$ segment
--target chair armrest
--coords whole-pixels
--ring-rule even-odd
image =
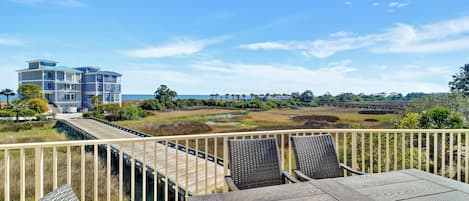
[[[225,181],[227,184],[230,192],[231,191],[239,191],[238,187],[235,185],[231,177],[232,176],[225,176]]]
[[[357,170],[355,170],[348,166],[342,163],[340,163],[340,167],[344,169],[348,172],[350,172],[357,175],[365,175],[365,173]]]
[[[291,170],[293,171],[299,180],[304,181],[308,181],[315,180],[307,176],[300,171],[296,169]]]
[[[290,181],[290,182],[295,183],[299,183],[300,181],[294,177],[284,170],[282,172],[283,177]]]

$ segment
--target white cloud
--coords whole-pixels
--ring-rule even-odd
[[[259,42],[261,43],[256,43],[240,45],[239,48],[249,49],[254,50],[267,50],[271,49],[280,50],[290,50],[294,49],[290,46],[294,45],[289,43],[290,42]]]
[[[379,6],[381,4],[378,2],[374,2],[373,1],[372,6]]]
[[[409,4],[406,2],[390,2],[388,5],[388,7],[393,8],[399,8],[407,6]]]
[[[202,93],[209,91],[213,93],[247,93],[252,92],[256,93],[277,92],[281,93],[286,92],[301,91],[307,89],[311,89],[317,94],[322,94],[326,92],[330,92],[336,94],[343,92],[351,92],[358,93],[362,92],[371,93],[399,91],[404,93],[416,91],[430,92],[441,91],[447,91],[447,81],[439,83],[432,80],[430,81],[426,78],[440,77],[449,73],[449,68],[443,67],[427,67],[419,66],[395,69],[382,70],[377,72],[376,76],[367,76],[357,68],[353,67],[351,60],[346,60],[330,63],[325,66],[313,68],[309,67],[278,64],[257,64],[235,63],[224,62],[216,60],[209,61],[200,61],[193,64],[192,68],[198,72],[192,74],[197,75],[195,84],[204,90]],[[200,91],[195,90],[186,93],[196,93]]]
[[[352,2],[350,1],[345,1],[344,4],[348,6],[351,6],[352,4]]]
[[[0,46],[4,45],[5,46],[20,46],[24,44],[24,42],[18,39],[13,37],[3,36],[0,35]]]
[[[308,57],[313,56],[319,58],[324,58],[333,55],[338,52],[355,49],[366,47],[371,45],[382,37],[381,35],[364,35],[366,36],[348,37],[333,37],[332,39],[308,41],[298,41],[276,42],[265,42],[240,45],[239,48],[241,48],[253,50],[257,50],[261,49],[266,50],[287,50],[296,51]]]
[[[330,32],[329,37],[345,37],[353,35],[353,32],[340,31],[338,32],[331,33]]]
[[[368,34],[362,35],[355,35],[350,32],[343,31],[329,34],[328,39],[320,39],[309,41],[271,41],[256,43],[244,44],[237,47],[253,50],[285,50],[294,51],[306,56],[313,56],[319,58],[326,58],[339,52],[356,49],[366,48],[375,53],[427,53],[442,52],[466,50],[469,49],[469,17],[461,17],[463,18],[452,19],[435,23],[422,25],[413,25],[398,23],[393,27],[381,33]]]
[[[159,46],[151,47],[122,51],[122,53],[130,57],[143,58],[158,58],[180,56],[185,56],[192,55],[201,51],[208,46],[214,44],[218,43],[226,39],[226,37],[221,37],[217,38],[198,40],[193,40],[186,38],[180,39],[174,42],[167,44]]]
[[[83,7],[87,6],[87,4],[80,0],[9,0],[12,2],[18,3],[26,5],[38,5],[42,4],[59,6],[68,7]]]

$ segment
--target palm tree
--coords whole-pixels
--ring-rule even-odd
[[[225,95],[225,101],[228,99],[229,95],[227,92]]]
[[[101,104],[102,100],[101,96],[98,96],[96,95],[92,97],[91,102],[94,106],[94,108],[92,109],[99,110],[99,104]]]
[[[15,94],[13,90],[6,88],[7,89],[2,89],[4,90],[0,91],[0,95],[6,96],[7,100],[7,107],[9,104],[9,98],[10,96],[14,96]]]
[[[238,94],[235,95],[236,97],[238,103],[240,100],[240,95]]]
[[[256,94],[252,93],[250,95],[250,99],[251,101],[256,99]]]
[[[15,110],[16,116],[16,122],[19,122],[19,115],[20,111],[25,109],[26,107],[26,103],[24,101],[18,100],[14,100],[16,101],[13,101],[11,105],[12,105],[14,112]]]
[[[242,98],[243,102],[246,102],[246,94],[242,94]]]

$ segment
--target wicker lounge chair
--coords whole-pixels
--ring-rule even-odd
[[[64,185],[51,192],[38,200],[39,201],[79,201],[79,200],[73,191],[73,190],[70,185]]]
[[[231,192],[232,191],[254,188],[284,184],[286,183],[286,179],[292,182],[299,182],[297,179],[290,175],[285,171],[281,170],[277,141],[273,138],[267,138],[263,139],[231,140],[228,141],[230,169],[231,176],[226,176],[225,179]]]
[[[296,167],[293,171],[301,181],[327,178],[344,177],[344,174],[343,170],[359,175],[363,175],[364,173],[353,169],[340,162],[336,153],[336,152],[331,134],[321,134],[323,135],[303,136],[292,136],[291,140],[295,154],[296,163]]]

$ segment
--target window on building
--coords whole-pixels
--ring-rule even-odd
[[[49,90],[53,89],[52,83],[47,83],[47,89]]]
[[[73,100],[75,100],[75,95],[73,94],[65,94],[64,96],[64,100],[68,101]]]
[[[72,78],[73,74],[71,73],[65,73],[65,80],[68,81],[72,81],[73,79]]]

